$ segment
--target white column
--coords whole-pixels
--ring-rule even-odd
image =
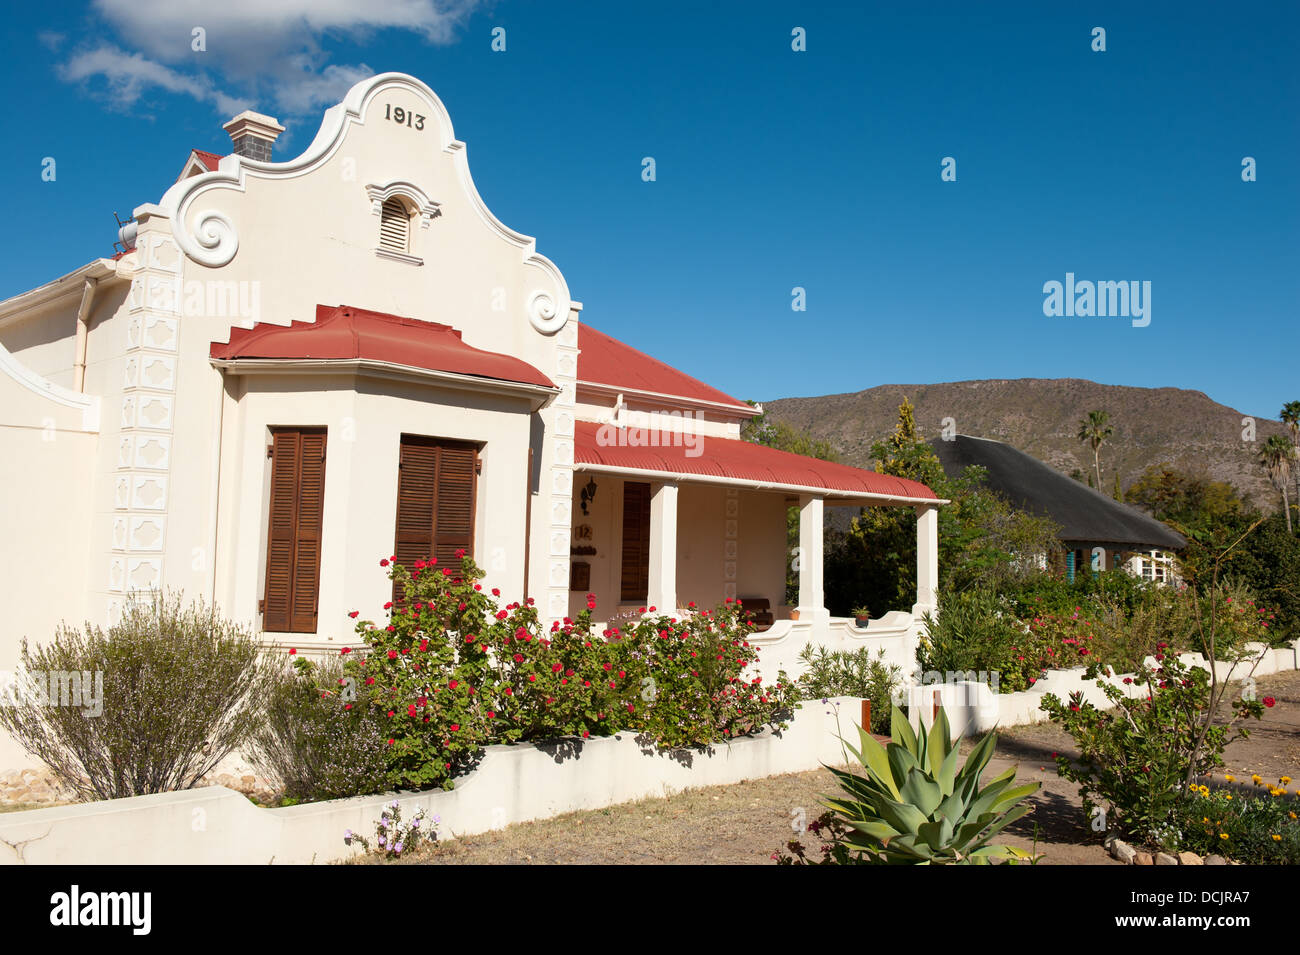
[[[913,609],[914,615],[937,608],[939,580],[938,569],[938,505],[922,505],[915,508],[917,519],[917,602]]]
[[[674,615],[677,609],[676,582],[678,505],[678,486],[674,484],[661,484],[652,491],[650,514],[650,550],[649,557],[647,607],[653,606],[659,611]]]
[[[823,566],[823,541],[824,503],[821,497],[805,495],[800,497],[799,532],[799,575],[798,612],[799,620],[829,620],[829,613],[824,605]]]

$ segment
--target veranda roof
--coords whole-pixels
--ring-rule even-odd
[[[822,495],[828,499],[882,503],[936,503],[939,499],[929,487],[913,481],[782,451],[742,440],[704,435],[689,435],[678,444],[670,433],[658,430],[623,428],[589,422],[575,423],[575,467],[579,470],[623,473],[661,480],[681,477],[698,481]]]

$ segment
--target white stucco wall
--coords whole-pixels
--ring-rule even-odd
[[[525,401],[454,393],[424,385],[336,376],[236,376],[223,418],[223,450],[217,585],[218,599],[227,615],[253,623],[263,591],[268,512],[270,463],[265,454],[272,425],[323,426],[328,428],[318,634],[267,634],[268,639],[304,646],[337,646],[354,639],[350,610],[376,621],[384,618],[382,604],[390,598],[391,587],[377,561],[393,554],[400,440],[403,433],[482,442],[475,534],[475,560],[486,570],[485,587],[497,586],[513,600],[522,597],[522,565],[529,414]]]

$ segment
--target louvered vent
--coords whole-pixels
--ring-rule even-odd
[[[410,213],[402,200],[392,197],[384,201],[381,208],[380,249],[405,254],[409,252]]]

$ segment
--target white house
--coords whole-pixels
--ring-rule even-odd
[[[469,550],[504,596],[532,596],[548,619],[568,615],[596,593],[599,615],[714,604],[727,597],[767,600],[776,621],[762,635],[764,668],[790,667],[805,642],[850,646],[873,641],[907,661],[920,614],[936,604],[936,495],[917,483],[756,446],[740,440],[740,427],[756,410],[586,325],[560,269],[491,213],[473,185],[465,151],[438,96],[413,76],[389,73],[359,83],[328,113],[310,146],[296,159],[270,161],[279,123],[249,111],[226,123],[234,148],[226,157],[195,150],[159,201],[139,206],[122,237],[128,248],[0,304],[0,477],[4,488],[2,577],[9,597],[0,635],[0,670],[14,669],[21,637],[46,641],[60,620],[107,625],[134,594],[163,588],[216,601],[224,614],[255,626],[270,643],[323,652],[354,640],[349,610],[377,619],[391,590],[377,562]],[[821,572],[823,507],[828,503],[914,507],[919,541],[918,603],[858,629],[824,609]],[[784,607],[787,507],[800,512],[799,600]],[[24,759],[10,741],[1,742],[0,769]]]

